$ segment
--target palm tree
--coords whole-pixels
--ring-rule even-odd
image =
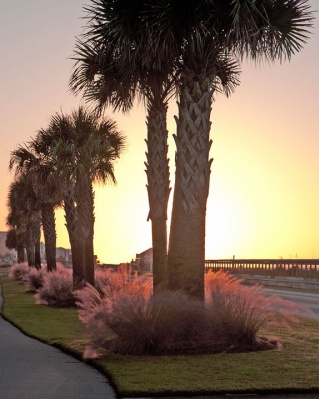
[[[99,183],[116,182],[113,163],[119,158],[125,147],[125,138],[117,129],[116,123],[110,119],[101,119],[81,107],[70,115],[66,115],[62,113],[53,115],[47,129],[40,130],[36,139],[38,147],[50,154],[58,179],[64,191],[64,203],[67,225],[70,236],[70,242],[72,250],[72,254],[76,259],[76,264],[73,273],[73,280],[74,288],[80,288],[85,282],[94,285],[94,251],[93,247],[94,225],[94,197],[93,182]]]
[[[17,230],[9,226],[9,230],[8,230],[5,242],[5,246],[9,249],[13,249],[17,251],[17,255],[18,263],[24,262],[24,247],[20,245],[18,245],[18,237]]]
[[[188,46],[182,49],[184,64],[180,79],[181,89],[176,141],[177,148],[176,157],[176,174],[169,248],[169,284],[172,289],[182,289],[195,298],[204,299],[205,230],[206,206],[209,190],[210,165],[209,154],[211,143],[209,136],[210,130],[210,118],[216,73],[214,62],[219,51],[225,48],[235,51],[241,56],[246,55],[255,58],[265,57],[270,60],[287,56],[300,49],[305,39],[305,30],[309,25],[311,19],[306,2],[302,0],[274,1],[238,1],[207,2],[197,14],[200,19],[190,26],[191,30],[185,35]],[[166,8],[166,12],[173,13],[174,19],[177,14]]]
[[[153,262],[153,280],[154,288],[162,287],[167,278],[167,205],[170,191],[167,149],[167,135],[166,118],[168,101],[171,96],[176,94],[177,80],[183,65],[178,55],[172,62],[165,63],[162,58],[159,69],[155,55],[152,60],[146,56],[149,43],[149,36],[145,29],[145,21],[141,7],[127,3],[101,0],[93,1],[93,6],[87,9],[89,13],[89,24],[88,31],[84,36],[84,41],[77,41],[76,58],[77,66],[71,78],[71,87],[75,93],[84,90],[84,98],[88,101],[95,101],[100,109],[107,104],[113,105],[116,109],[120,104],[124,110],[132,106],[134,96],[138,93],[147,103],[147,144],[148,148],[146,164],[147,168],[148,192],[150,209],[149,218],[152,222]],[[230,86],[236,84],[237,64],[221,53],[216,56],[215,63],[216,75],[229,93]],[[140,6],[145,7],[141,2]]]
[[[152,2],[137,2],[144,5],[141,12],[145,28],[145,33],[151,45],[145,48],[145,57],[157,57],[159,66],[163,61],[166,66],[169,59],[173,64],[177,58],[181,60],[182,66],[179,82],[179,117],[175,119],[177,123],[176,146],[176,167],[173,206],[168,258],[169,276],[169,288],[176,290],[182,289],[192,297],[203,300],[204,296],[205,224],[206,214],[206,206],[209,190],[210,166],[209,152],[211,145],[210,134],[210,115],[214,92],[218,83],[223,83],[224,70],[228,70],[232,63],[231,54],[236,53],[240,59],[245,55],[254,59],[266,59],[272,61],[277,59],[290,58],[292,54],[300,50],[307,37],[312,18],[307,0],[265,0],[261,2],[253,0],[224,0],[188,2],[156,0]],[[236,74],[228,87],[232,90],[236,84]],[[113,29],[115,35],[119,34],[119,30]],[[220,68],[224,62],[225,68]]]
[[[270,61],[287,58],[301,49],[306,40],[312,19],[307,0],[223,0],[188,2],[173,0],[136,1],[128,3],[122,0],[93,0],[92,8],[96,8],[96,17],[87,35],[99,41],[102,36],[108,46],[114,46],[114,55],[127,53],[123,61],[128,59],[137,60],[131,54],[143,54],[142,67],[162,71],[169,65],[182,65],[178,83],[179,97],[179,117],[175,119],[177,123],[176,146],[176,166],[174,195],[168,259],[169,271],[169,288],[176,290],[182,289],[192,297],[203,300],[204,294],[205,224],[211,161],[209,157],[211,142],[209,137],[211,108],[214,94],[220,86],[226,85],[226,90],[232,91],[238,82],[235,62],[231,56],[235,53],[240,59],[245,55],[254,59],[265,58]],[[137,67],[141,66],[141,57],[138,58]],[[108,21],[107,29],[103,27],[104,21]]]
[[[6,224],[9,228],[8,235],[7,233],[6,246],[10,249],[15,249],[17,252],[17,259],[18,263],[23,263],[25,260],[25,234],[12,221],[12,216],[11,212],[10,212],[6,219]]]
[[[57,142],[62,141],[61,131],[67,132],[70,127],[61,125],[58,129],[53,126],[49,129],[40,129],[37,135],[33,141],[33,145],[36,153],[45,154],[45,166],[48,172],[44,174],[40,174],[41,178],[45,178],[47,188],[48,187],[58,187],[58,189],[61,194],[62,205],[65,212],[66,227],[68,231],[71,248],[72,256],[73,282],[74,289],[80,288],[85,280],[83,266],[83,261],[81,257],[81,248],[78,243],[78,234],[77,229],[78,223],[77,210],[74,192],[74,181],[65,179],[64,176],[65,171],[61,171],[59,158],[55,148]]]
[[[15,175],[27,174],[31,182],[38,201],[41,205],[41,218],[45,243],[45,247],[47,267],[48,272],[56,269],[56,238],[55,217],[54,208],[60,204],[62,195],[56,180],[51,178],[54,171],[49,162],[47,154],[39,152],[33,139],[27,145],[20,145],[16,150],[12,151],[9,168],[11,169],[15,168]]]
[[[179,69],[175,66],[168,66],[160,70],[143,67],[142,60],[145,52],[137,52],[133,37],[129,50],[129,57],[126,45],[122,49],[121,38],[119,38],[114,47],[114,42],[110,42],[107,35],[108,31],[107,17],[109,10],[110,2],[102,1],[96,1],[90,9],[91,30],[85,36],[83,41],[77,40],[75,56],[76,66],[70,80],[70,87],[76,94],[83,90],[84,98],[89,102],[94,102],[99,113],[108,105],[111,105],[115,110],[120,109],[127,113],[132,106],[135,97],[145,103],[147,110],[147,157],[146,168],[149,209],[148,219],[152,224],[153,272],[153,284],[155,290],[165,284],[167,277],[167,207],[170,191],[168,150],[167,111],[169,98],[174,94],[174,82]]]
[[[41,268],[40,247],[40,223],[41,207],[33,190],[32,185],[27,175],[22,174],[11,183],[8,195],[8,206],[10,211],[6,223],[16,230],[20,236],[24,236],[24,244],[26,249],[28,262],[29,266],[34,266],[38,269]]]
[[[120,108],[125,112],[132,107],[135,96],[146,104],[147,110],[147,160],[146,164],[147,186],[150,210],[148,217],[152,223],[153,269],[153,280],[154,292],[158,288],[163,288],[167,283],[167,208],[170,191],[168,149],[167,141],[168,135],[166,123],[168,103],[169,99],[176,94],[176,84],[182,65],[178,58],[174,63],[161,64],[160,70],[156,64],[156,59],[145,62],[145,49],[148,44],[148,37],[141,28],[144,24],[138,9],[128,4],[120,4],[119,8],[114,8],[114,2],[97,0],[89,10],[89,27],[83,41],[78,40],[76,47],[76,67],[69,84],[75,93],[83,91],[85,100],[96,103],[99,112],[107,105],[112,105],[115,109]],[[238,71],[233,63],[234,70],[228,69],[233,76]],[[132,26],[127,37],[126,26]],[[121,15],[120,22],[114,22],[119,14]],[[120,33],[117,37],[112,36],[115,30]],[[226,87],[230,82],[224,81]]]

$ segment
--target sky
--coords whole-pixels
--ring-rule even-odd
[[[315,25],[310,39],[301,52],[292,57],[290,62],[257,65],[247,62],[242,65],[241,84],[230,98],[218,95],[213,105],[211,136],[213,143],[210,154],[213,158],[210,191],[207,207],[206,234],[206,259],[251,258],[319,258],[319,76],[317,71],[319,63],[319,29],[318,16],[316,15]],[[83,6],[89,4],[89,0],[0,0],[1,7],[0,20],[1,79],[0,102],[1,131],[0,164],[0,231],[6,231],[7,199],[9,185],[14,175],[8,169],[10,152],[36,135],[37,130],[47,127],[51,115],[60,111],[68,113],[82,104],[80,96],[75,97],[67,88],[73,65],[72,57],[76,36],[80,35],[85,24]],[[120,130],[127,136],[128,149],[115,166],[117,185],[95,187],[95,253],[103,263],[129,262],[137,254],[151,247],[151,224],[147,222],[148,208],[145,168],[146,135],[145,110],[142,105],[137,104],[128,116],[107,110],[106,115],[116,121]],[[174,182],[174,156],[175,146],[172,136],[176,131],[174,116],[177,111],[174,99],[169,105],[168,120],[171,182]],[[63,209],[56,210],[57,246],[70,247],[65,226]],[[319,0],[310,0],[312,10],[319,10]]]

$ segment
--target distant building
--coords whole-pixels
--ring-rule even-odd
[[[11,264],[17,261],[17,253],[15,249],[8,249],[5,244],[7,235],[7,232],[0,232],[0,264]]]
[[[153,250],[154,249],[150,248],[139,254],[136,254],[136,262],[140,263],[138,269],[144,272],[153,272]]]
[[[72,266],[72,252],[70,248],[58,247],[56,249],[56,261],[61,263],[66,266]],[[41,242],[41,258],[44,263],[46,260],[45,248],[45,244]],[[98,260],[97,255],[94,255],[94,261],[95,265],[100,264],[100,261]]]
[[[61,263],[65,265],[66,266],[71,266],[72,264],[72,258],[71,249],[62,247],[57,247],[56,250],[56,261]],[[45,243],[41,242],[40,245],[40,250],[42,263],[46,263]]]
[[[56,259],[57,261],[62,263],[66,262],[67,263],[71,263],[72,261],[72,256],[71,249],[67,249],[62,247],[57,247],[56,250]]]

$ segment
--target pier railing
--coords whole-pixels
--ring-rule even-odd
[[[319,259],[228,259],[224,260],[205,260],[205,270],[211,270],[216,271],[221,270],[236,274],[247,274],[256,275],[277,276],[294,277],[311,278],[319,279]]]

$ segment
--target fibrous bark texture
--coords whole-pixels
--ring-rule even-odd
[[[212,160],[209,159],[209,153],[212,142],[209,138],[210,126],[210,117],[212,97],[211,83],[204,70],[199,75],[187,69],[182,76],[182,87],[179,108],[179,118],[176,118],[177,128],[177,134],[174,138],[176,143],[176,170],[174,194],[168,258],[169,272],[169,288],[173,290],[181,290],[193,298],[203,300],[204,294],[205,231],[206,205],[209,189],[210,169]]]
[[[55,221],[54,206],[48,203],[43,205],[41,210],[43,231],[45,243],[45,249],[47,266],[47,270],[50,271],[56,270],[56,236]]]
[[[40,247],[40,218],[35,218],[37,219],[32,220],[27,224],[26,229],[26,247],[28,263],[29,266],[35,266],[37,269],[41,268]]]
[[[169,184],[168,147],[167,141],[168,133],[166,123],[167,105],[162,103],[158,104],[153,103],[148,105],[147,128],[147,163],[146,161],[147,186],[150,210],[148,217],[152,223],[153,270],[153,281],[154,291],[161,286],[165,285],[167,280],[167,209],[170,190]]]
[[[77,179],[76,188],[77,215],[78,219],[78,232],[77,234],[81,241],[81,247],[83,244],[84,250],[84,278],[85,282],[95,286],[95,272],[94,249],[93,245],[94,231],[94,196],[92,184],[89,176],[81,176],[81,178]]]
[[[78,221],[77,214],[77,210],[75,202],[73,186],[69,185],[71,186],[65,191],[64,196],[64,205],[66,225],[68,231],[71,248],[72,257],[73,277],[73,289],[79,289],[83,288],[84,284],[84,251],[81,251],[81,248],[79,240],[77,236]]]
[[[41,221],[39,216],[34,222],[34,238],[35,258],[35,265],[36,269],[41,269],[41,254],[40,247],[41,227]]]

